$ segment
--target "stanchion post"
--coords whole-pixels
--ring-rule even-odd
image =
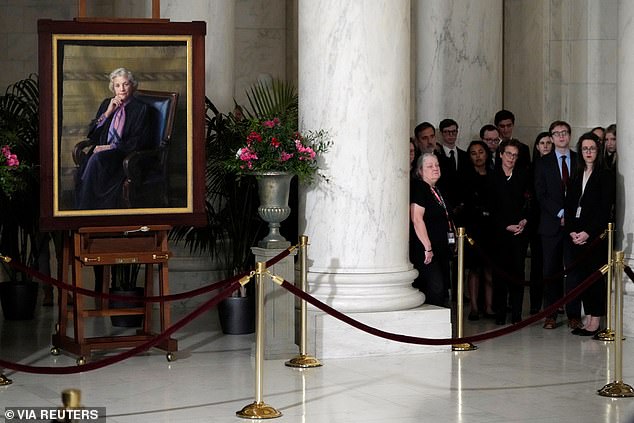
[[[14,382],[3,374],[1,368],[0,370],[0,386],[7,386],[13,383]]]
[[[603,341],[614,341],[615,335],[613,322],[614,308],[612,302],[612,296],[614,268],[613,247],[614,223],[610,222],[608,225],[607,233],[608,243],[608,261],[607,282],[606,317],[606,328],[597,334],[596,338]]]
[[[300,300],[300,336],[299,355],[286,362],[285,365],[289,367],[302,368],[309,368],[322,366],[321,362],[317,359],[306,354],[307,347],[307,306],[305,300]],[[307,292],[308,283],[307,282],[307,262],[308,236],[302,234],[300,237],[299,257],[300,277],[300,288],[303,292]]]
[[[255,401],[242,409],[236,413],[237,417],[252,419],[267,419],[279,417],[283,414],[273,407],[263,402],[263,371],[265,324],[264,296],[264,279],[266,271],[266,262],[257,262],[255,275],[256,287],[256,334],[255,357]]]
[[[457,328],[457,338],[463,338],[463,299],[464,297],[463,292],[464,270],[464,252],[465,228],[461,227],[457,229],[457,246],[458,252],[457,275],[457,290],[456,299],[457,309],[456,314]],[[477,347],[470,343],[463,343],[459,344],[452,344],[452,351],[469,351],[476,350]]]
[[[634,390],[630,385],[626,384],[622,381],[622,363],[623,307],[623,283],[624,261],[624,251],[617,251],[615,255],[615,320],[614,359],[615,371],[615,381],[604,386],[602,389],[598,390],[598,394],[602,396],[613,397],[634,397]]]

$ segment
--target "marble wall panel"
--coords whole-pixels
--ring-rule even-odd
[[[544,98],[544,90],[548,72],[545,64],[549,57],[548,38],[543,30],[545,15],[543,8],[537,7],[532,3],[514,1],[505,3],[504,16],[504,96],[503,103],[504,107],[513,111],[516,116],[516,126],[513,134],[523,140],[528,139],[522,131],[524,126],[541,127],[543,120]],[[531,138],[534,131],[530,129]]]
[[[413,27],[416,33],[416,117],[418,121],[428,120],[436,124],[443,118],[453,117],[461,126],[461,137],[457,143],[465,147],[471,139],[478,138],[479,130],[483,123],[490,122],[494,114],[502,105],[502,23],[503,11],[502,2],[498,0],[488,0],[475,3],[439,0],[415,2]]]
[[[573,40],[590,39],[615,39],[617,35],[616,31],[617,27],[615,20],[617,15],[617,8],[618,4],[617,0],[576,0],[571,5],[570,11],[571,13],[569,31],[569,39]]]
[[[273,28],[282,29],[286,27],[286,0],[235,0],[236,14],[236,28],[241,29],[271,29]]]
[[[592,84],[608,82],[616,83],[616,70],[613,65],[616,57],[616,40],[576,40],[565,43],[569,45],[570,55],[570,74],[568,82],[573,83],[587,83]]]
[[[285,29],[237,29],[235,34],[236,40],[235,75],[235,99],[240,104],[248,104],[244,91],[261,78],[273,78],[286,79],[286,52],[285,47],[286,33]]]

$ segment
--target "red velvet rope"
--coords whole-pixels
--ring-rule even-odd
[[[522,280],[500,268],[475,241],[474,244],[466,243],[467,247],[472,247],[485,262],[491,267],[493,272],[505,279],[515,284],[527,286],[531,286],[531,281]],[[604,238],[602,234],[594,239],[588,246],[572,263],[568,268],[555,274],[543,278],[542,281],[545,282],[555,281],[563,277],[567,273],[579,265],[600,245]]]
[[[393,341],[412,344],[427,345],[447,345],[477,342],[505,335],[514,332],[556,312],[557,309],[578,296],[592,284],[602,277],[601,271],[595,271],[579,285],[572,290],[566,295],[539,313],[519,322],[506,327],[471,336],[459,338],[424,338],[391,333],[369,326],[342,313],[301,290],[286,280],[280,285],[294,295],[309,303],[337,319],[369,334]]]
[[[231,295],[240,285],[238,281],[234,281],[226,287],[215,297],[206,301],[189,314],[171,326],[162,333],[143,343],[126,351],[105,359],[81,365],[74,366],[56,367],[34,366],[11,362],[0,359],[0,367],[22,372],[40,374],[71,374],[94,370],[119,362],[142,352],[146,351],[169,337],[174,333],[201,315],[217,305],[221,301]]]
[[[16,270],[25,273],[46,283],[65,290],[87,296],[108,299],[125,302],[169,302],[189,298],[208,293],[214,290],[219,289],[233,282],[238,281],[243,277],[249,274],[249,272],[244,272],[230,278],[205,286],[189,291],[161,296],[133,297],[104,293],[84,288],[80,288],[75,286],[58,280],[33,269],[27,267],[21,263],[11,260],[7,264]],[[270,267],[277,263],[286,257],[292,252],[290,247],[268,261],[265,266]]]
[[[187,298],[209,292],[215,289],[221,289],[217,296],[208,300],[160,334],[137,346],[119,354],[97,361],[77,366],[57,367],[34,366],[11,362],[0,359],[0,367],[22,372],[40,374],[70,374],[94,370],[122,361],[137,354],[148,350],[161,342],[205,312],[216,306],[219,302],[228,297],[240,286],[240,279],[250,273],[245,272],[228,279],[217,282],[211,285],[187,292],[165,296],[155,296],[143,298],[145,302],[162,302],[171,301],[182,298]],[[81,294],[94,297],[129,300],[129,297],[99,293],[70,285],[59,281],[37,271],[29,268],[12,260],[8,264],[18,271],[22,271],[49,284]],[[289,255],[295,247],[290,247],[266,262],[266,267],[271,267]]]

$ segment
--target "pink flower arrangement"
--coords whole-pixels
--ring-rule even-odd
[[[22,173],[26,168],[26,166],[21,164],[16,154],[12,153],[11,149],[9,145],[5,145],[1,148],[0,161],[0,193],[7,197],[11,198],[13,194],[24,186],[24,182],[22,177]]]
[[[309,131],[304,134],[300,133],[291,125],[277,117],[270,119],[254,119],[249,122],[244,145],[240,146],[235,156],[230,159],[227,164],[228,168],[239,173],[253,173],[269,171],[284,171],[296,174],[305,182],[310,182],[318,172],[318,156],[328,150],[331,144],[325,131]]]

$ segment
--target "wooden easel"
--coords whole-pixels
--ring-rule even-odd
[[[145,296],[153,296],[154,268],[158,269],[159,295],[163,296],[169,294],[168,271],[168,262],[170,255],[168,247],[168,233],[172,226],[164,225],[148,227],[129,226],[111,227],[91,227],[81,228],[66,237],[63,248],[61,277],[63,281],[68,280],[68,268],[70,263],[72,275],[71,282],[74,287],[84,288],[82,269],[87,266],[103,266],[107,270],[111,265],[136,263],[145,265]],[[70,290],[60,289],[59,300],[58,330],[52,337],[53,348],[63,349],[79,356],[78,360],[79,365],[90,357],[92,351],[136,346],[156,336],[152,332],[152,303],[147,303],[142,307],[137,308],[115,309],[108,308],[107,301],[97,301],[97,307],[89,309],[85,307],[85,299],[83,295],[72,295],[72,310],[68,309],[67,298]],[[143,327],[134,335],[85,337],[85,319],[90,318],[121,315],[144,315]],[[170,310],[169,303],[160,303],[160,331],[162,332],[170,326]],[[155,346],[168,352],[167,358],[171,361],[173,357],[170,353],[177,351],[177,340],[169,338]],[[110,288],[106,277],[102,284],[102,292],[107,293]],[[73,322],[72,335],[68,335],[70,318]]]
[[[110,269],[112,265],[133,263],[145,265],[145,279],[144,288],[145,296],[153,296],[154,270],[158,270],[159,292],[161,296],[169,294],[168,269],[168,262],[170,255],[168,247],[168,234],[171,229],[169,225],[150,226],[85,227],[66,235],[64,239],[59,277],[63,281],[69,281],[68,269],[70,265],[72,276],[70,280],[73,287],[84,288],[82,270],[86,267],[103,266],[102,293],[108,293]],[[70,291],[66,289],[59,289],[58,306],[59,310],[57,330],[52,337],[52,353],[56,354],[63,349],[79,356],[77,360],[78,364],[85,362],[93,350],[111,349],[137,346],[156,336],[152,332],[152,303],[145,303],[142,308],[110,309],[107,301],[95,300],[96,308],[86,308],[84,295],[76,294],[72,296],[72,310],[67,301]],[[85,319],[90,318],[122,315],[144,315],[143,328],[133,335],[85,337]],[[160,19],[160,0],[152,0],[152,19],[86,18],[86,0],[78,0],[78,20],[88,21],[141,22],[153,21],[169,22],[169,19]],[[166,331],[170,324],[170,308],[169,303],[160,302],[160,332]],[[173,358],[172,352],[177,351],[177,340],[169,338],[155,346],[168,352],[167,357],[170,362]],[[69,320],[73,320],[71,332],[69,326]]]
[[[169,19],[160,19],[160,0],[152,0],[152,18],[135,18],[131,19],[111,18],[110,19],[104,18],[95,18],[87,17],[87,11],[86,0],[78,0],[78,14],[76,20],[81,21],[108,21],[131,22],[141,22],[150,20],[154,22],[158,21],[169,22]]]

